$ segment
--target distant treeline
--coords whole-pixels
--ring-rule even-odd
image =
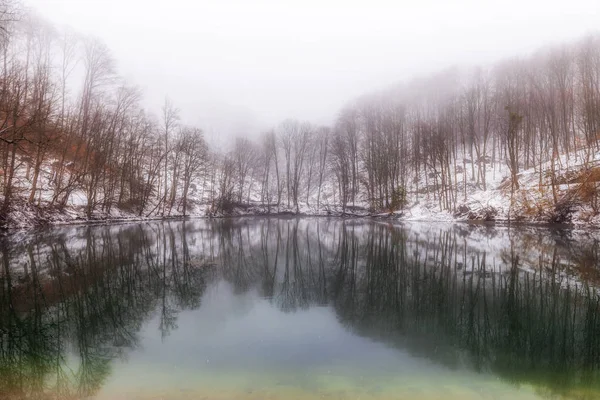
[[[360,98],[343,107],[331,128],[288,119],[255,141],[239,137],[229,152],[210,151],[200,128],[181,125],[178,109],[167,99],[158,116],[146,114],[140,103],[141,92],[117,77],[109,49],[96,39],[85,38],[48,26],[45,22],[13,8],[5,1],[1,14],[2,40],[0,58],[0,219],[4,220],[17,205],[64,209],[74,192],[81,194],[88,217],[118,208],[138,215],[190,214],[192,193],[195,202],[209,203],[211,212],[225,211],[240,203],[258,202],[270,210],[299,210],[304,205],[312,207],[359,205],[374,210],[396,210],[423,197],[438,203],[440,210],[454,211],[462,205],[470,191],[488,189],[488,173],[502,166],[511,174],[506,189],[517,193],[520,189],[520,171],[535,167],[539,174],[539,189],[548,192],[552,207],[561,203],[562,170],[567,159],[584,166],[587,172],[578,180],[580,196],[596,211],[599,205],[592,163],[600,132],[600,36],[591,36],[572,44],[543,50],[527,58],[509,60],[487,68],[476,68],[466,71],[452,70]]]

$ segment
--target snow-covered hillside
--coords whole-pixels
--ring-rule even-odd
[[[408,198],[408,205],[400,214],[401,219],[419,221],[460,221],[517,222],[547,224],[556,223],[569,223],[581,226],[600,226],[600,214],[594,208],[593,200],[586,196],[585,189],[590,188],[595,191],[600,177],[595,175],[600,169],[600,152],[589,154],[587,150],[581,150],[568,156],[563,155],[554,160],[554,169],[551,162],[546,162],[536,167],[523,170],[518,173],[519,188],[513,190],[510,172],[504,161],[493,164],[486,165],[486,190],[466,179],[466,184],[463,170],[456,173],[458,205],[455,211],[442,211],[435,195],[430,193],[419,193],[413,186]],[[421,175],[419,186],[424,188],[425,182]]]
[[[385,211],[372,212],[366,199],[358,197],[353,204],[341,205],[339,191],[331,179],[326,180],[320,189],[314,186],[297,207],[284,196],[280,204],[262,204],[259,183],[250,178],[243,202],[234,204],[228,212],[213,211],[211,201],[216,195],[212,184],[206,179],[195,184],[189,195],[189,217],[213,217],[255,215],[367,216],[391,218],[409,221],[468,221],[546,223],[560,222],[584,226],[600,226],[600,215],[580,193],[584,183],[596,185],[594,173],[600,160],[600,153],[595,153],[584,163],[585,152],[581,151],[568,157],[562,156],[556,161],[554,169],[556,193],[559,203],[567,207],[565,220],[556,221],[556,207],[553,197],[550,161],[518,173],[519,189],[511,190],[510,172],[504,161],[486,165],[486,190],[476,183],[469,180],[469,169],[457,171],[455,175],[456,184],[454,188],[459,206],[455,211],[442,210],[436,191],[427,190],[427,180],[424,173],[407,187],[406,206],[401,210],[390,212]],[[18,201],[13,202],[8,222],[10,228],[25,228],[46,224],[56,225],[100,221],[127,221],[182,217],[179,207],[174,208],[170,215],[164,216],[157,204],[150,204],[147,212],[139,213],[114,207],[108,212],[94,212],[91,219],[86,216],[87,197],[83,190],[74,190],[65,206],[60,208],[51,205],[53,191],[51,162],[43,166],[40,174],[36,201],[32,204],[21,195]],[[31,189],[26,163],[22,162],[16,172],[19,192],[28,194]]]

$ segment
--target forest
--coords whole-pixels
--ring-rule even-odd
[[[330,127],[289,118],[256,138],[237,137],[226,150],[211,149],[204,137],[202,127],[182,124],[178,107],[167,97],[158,115],[143,108],[143,92],[120,77],[109,48],[99,40],[51,26],[46,21],[3,1],[0,14],[1,42],[0,71],[0,225],[8,226],[23,218],[41,222],[51,219],[47,216],[76,209],[77,218],[92,219],[120,216],[157,217],[195,215],[224,215],[241,212],[288,213],[400,213],[417,205],[456,217],[491,220],[501,218],[569,222],[576,210],[580,218],[592,221],[600,211],[597,183],[600,179],[600,36],[592,35],[571,43],[544,48],[534,53],[487,66],[448,69],[433,76],[419,78],[349,100]],[[488,199],[491,192],[500,200],[492,204]]]

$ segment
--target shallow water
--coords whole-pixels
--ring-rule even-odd
[[[569,232],[529,228],[516,229],[424,224],[397,225],[367,220],[289,219],[250,219],[172,222],[54,229],[25,236],[6,238],[0,244],[2,264],[0,302],[0,398],[17,399],[555,399],[600,399],[600,314],[598,241]]]

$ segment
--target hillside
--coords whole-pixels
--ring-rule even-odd
[[[474,182],[469,181],[469,168],[456,173],[457,185],[453,186],[458,205],[454,211],[442,210],[438,190],[426,184],[432,178],[422,175],[407,188],[405,206],[397,210],[370,210],[367,200],[358,198],[355,203],[344,206],[339,202],[340,192],[330,181],[323,185],[318,196],[319,188],[313,189],[306,200],[299,202],[298,209],[284,198],[279,206],[262,204],[258,182],[250,180],[248,192],[243,202],[232,202],[227,210],[216,211],[214,206],[218,190],[205,181],[203,185],[195,185],[189,196],[188,217],[209,217],[263,215],[366,216],[412,221],[480,221],[502,223],[572,224],[583,227],[600,227],[600,213],[598,209],[598,183],[600,179],[600,153],[591,154],[589,161],[583,162],[587,151],[581,150],[569,158],[562,156],[555,162],[554,175],[549,162],[518,173],[519,189],[511,190],[511,174],[504,161],[486,165],[486,180],[488,188],[484,191]],[[19,197],[14,201],[8,217],[8,227],[13,228],[26,228],[49,224],[56,225],[85,222],[126,221],[183,217],[181,191],[176,198],[174,210],[164,216],[158,203],[154,202],[148,205],[149,212],[139,213],[114,206],[109,212],[95,212],[88,218],[86,193],[81,190],[74,191],[64,207],[52,206],[52,161],[41,168],[35,204],[29,203],[25,197]],[[17,170],[18,193],[29,193],[31,189],[31,178],[26,171],[31,168],[25,160],[20,160]],[[554,202],[553,180],[558,201]]]
[[[425,220],[476,220],[508,222],[599,224],[600,201],[598,195],[600,136],[600,36],[590,36],[572,43],[551,47],[518,59],[509,59],[490,66],[451,69],[349,100],[330,127],[288,118],[257,137],[222,138],[232,144],[223,148],[209,147],[201,127],[181,123],[181,112],[167,96],[157,116],[143,107],[143,92],[119,76],[109,48],[98,39],[69,36],[59,30],[51,32],[36,18],[24,18],[7,25],[0,75],[0,229],[82,221],[260,214],[373,215]]]

